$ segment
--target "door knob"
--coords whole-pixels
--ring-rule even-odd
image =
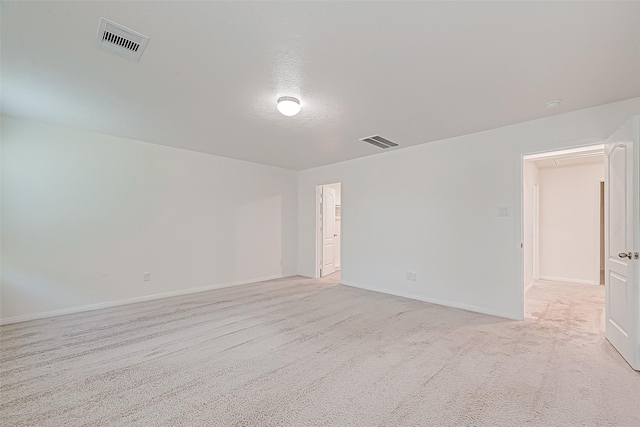
[[[632,253],[630,252],[626,253],[619,253],[618,257],[619,256],[621,258],[627,258],[632,259]]]

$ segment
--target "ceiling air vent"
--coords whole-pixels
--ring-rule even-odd
[[[96,45],[97,47],[114,53],[134,61],[138,61],[147,45],[149,37],[131,30],[123,26],[101,17],[98,32],[96,38]]]
[[[399,145],[395,143],[378,135],[373,135],[375,136],[372,136],[360,139],[360,140],[371,144],[384,149],[397,146]]]

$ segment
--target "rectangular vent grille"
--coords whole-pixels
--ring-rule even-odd
[[[149,41],[149,37],[134,31],[114,22],[101,17],[96,38],[96,47],[106,50],[134,61],[138,61],[140,58]]]
[[[136,52],[140,46],[139,44],[133,41],[124,38],[112,33],[108,31],[104,31],[102,40],[105,41],[105,40],[109,42],[117,45],[129,50]]]
[[[372,136],[360,139],[362,141],[366,142],[383,149],[394,147],[395,147],[399,145],[389,140],[378,135],[373,135],[375,136]]]

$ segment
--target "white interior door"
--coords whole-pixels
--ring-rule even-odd
[[[321,277],[334,273],[336,269],[335,264],[335,248],[334,244],[335,232],[335,216],[336,194],[335,190],[323,184],[322,189],[321,203],[322,215],[322,252]]]
[[[639,312],[640,304],[637,269],[638,231],[640,220],[638,209],[638,165],[640,122],[640,117],[636,116],[627,122],[608,139],[605,145],[606,162],[605,189],[605,274],[606,296],[606,337],[635,370],[640,370],[639,325],[640,321]]]

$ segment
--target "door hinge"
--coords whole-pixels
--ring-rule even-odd
[[[635,252],[634,255],[634,259],[638,260],[639,258],[640,260],[640,254],[639,252]]]

